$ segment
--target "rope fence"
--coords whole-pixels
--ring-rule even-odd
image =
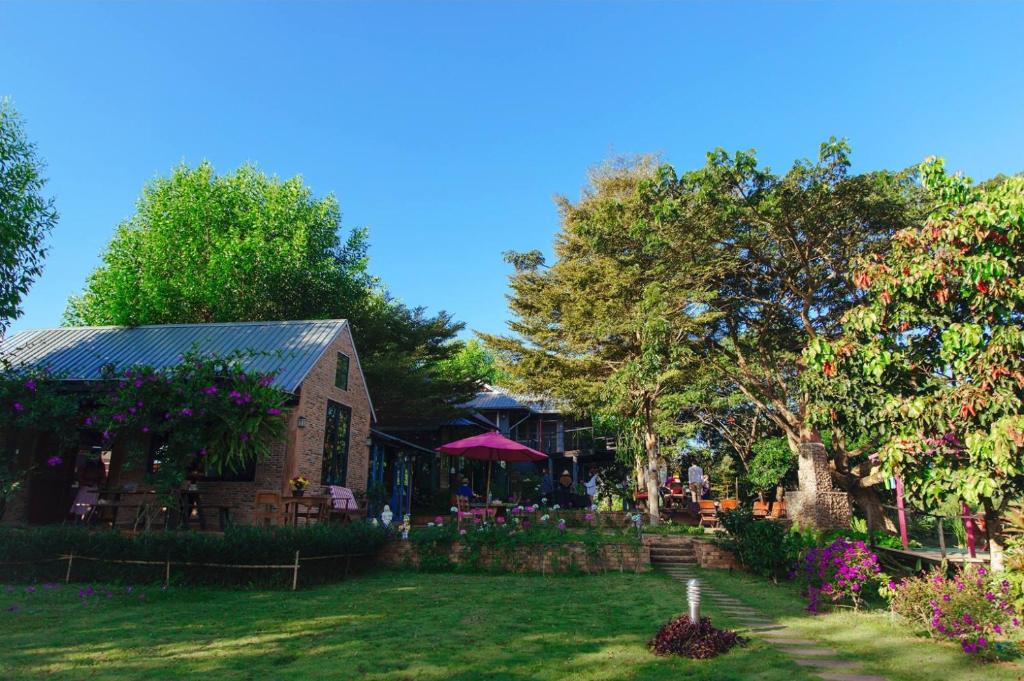
[[[31,561],[1,561],[0,567],[34,565],[43,562],[68,561],[64,576],[65,583],[71,583],[72,571],[75,561],[87,561],[112,564],[150,566],[164,566],[164,586],[169,586],[172,566],[183,568],[189,567],[256,570],[287,570],[292,571],[291,590],[297,590],[300,570],[304,561],[316,561],[345,559],[343,578],[347,578],[353,558],[370,558],[375,554],[361,553],[350,553],[302,557],[296,549],[293,562],[285,564],[243,564],[198,562],[192,561],[115,559],[81,555],[71,552],[51,558],[42,558]]]

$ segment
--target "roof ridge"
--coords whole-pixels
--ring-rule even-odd
[[[258,320],[227,322],[171,323],[165,324],[151,324],[131,326],[127,325],[83,325],[48,327],[22,329],[8,335],[7,338],[23,333],[32,332],[95,329],[116,329],[125,330],[159,328],[213,327],[273,325],[278,326],[308,324],[342,324],[347,323],[348,319],[311,319],[309,320]]]

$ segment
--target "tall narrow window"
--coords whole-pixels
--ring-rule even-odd
[[[346,480],[350,435],[351,409],[339,403],[328,400],[326,412],[325,435],[321,484],[345,486]]]
[[[347,390],[348,386],[349,364],[349,357],[339,352],[337,356],[335,382],[336,387]]]

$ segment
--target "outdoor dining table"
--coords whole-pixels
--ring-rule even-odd
[[[302,496],[282,497],[285,524],[298,525],[299,518],[304,519],[304,524],[308,525],[311,519],[321,522],[325,521],[332,505],[332,498],[328,495],[318,495],[308,496]]]

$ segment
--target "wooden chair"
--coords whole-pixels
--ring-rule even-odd
[[[767,517],[769,508],[768,503],[763,501],[755,501],[753,504],[753,510],[752,514],[754,519],[762,519]]]
[[[715,528],[718,524],[717,509],[714,500],[700,500],[698,503],[700,518],[700,526]]]
[[[720,502],[720,511],[730,511],[738,509],[738,499],[725,499]]]
[[[297,526],[301,523],[306,526],[322,522],[328,522],[332,506],[332,500],[330,496],[309,496],[307,497],[293,497],[284,501],[285,507],[285,524],[292,524]]]
[[[281,497],[279,493],[268,491],[261,491],[256,493],[255,497],[254,524],[266,526],[281,524],[283,512]]]
[[[786,518],[786,505],[785,501],[777,501],[772,504],[769,517],[773,519]]]
[[[461,526],[462,519],[472,519],[474,515],[470,508],[469,500],[466,496],[455,495],[455,505],[457,509],[456,514],[457,526]]]

